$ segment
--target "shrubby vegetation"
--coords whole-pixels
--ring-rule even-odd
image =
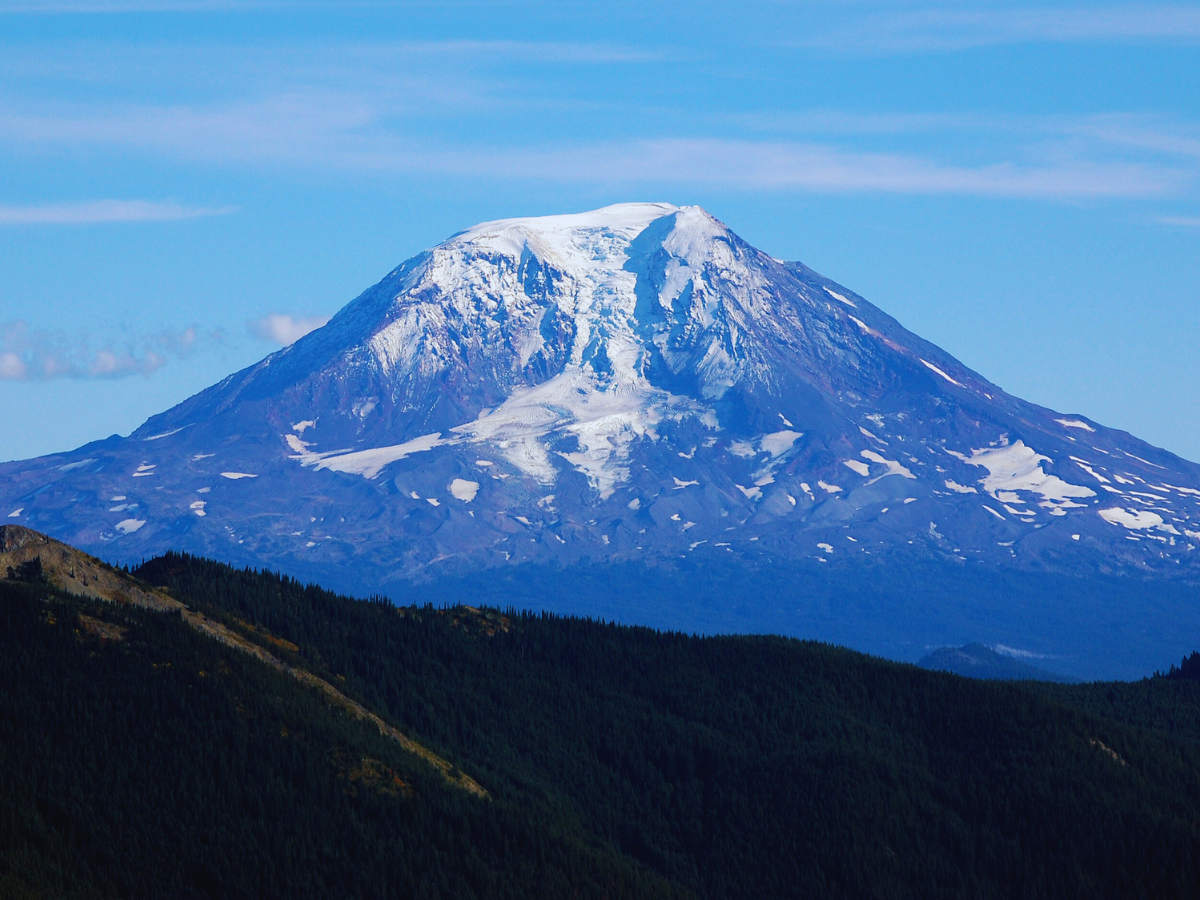
[[[1200,683],[1166,676],[1128,684],[1067,685],[982,682],[879,660],[827,645],[770,637],[699,637],[493,608],[482,589],[473,608],[349,600],[291,580],[170,553],[135,573],[285,658],[331,681],[485,785],[492,799],[479,800],[449,786],[421,763],[278,673],[187,631],[177,619],[54,598],[38,585],[0,586],[0,684],[21,686],[0,693],[0,850],[1,891],[83,896],[391,896],[690,895],[698,897],[1188,897],[1200,895]],[[91,636],[78,613],[128,629],[121,641]]]

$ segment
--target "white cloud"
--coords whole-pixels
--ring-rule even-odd
[[[1200,227],[1200,217],[1194,216],[1161,216],[1156,218],[1156,221],[1161,224],[1186,227]]]
[[[866,192],[1060,198],[1149,196],[1174,192],[1190,179],[1186,172],[1164,165],[1070,159],[1043,164],[1002,162],[973,166],[947,164],[910,154],[850,150],[831,145],[805,142],[692,139],[665,139],[548,150],[501,152],[446,153],[431,162],[457,174],[518,174],[533,179],[619,183],[672,182],[769,190],[788,189],[816,192]]]
[[[165,332],[128,339],[121,345],[108,342],[95,349],[86,335],[69,335],[64,332],[31,330],[23,320],[0,324],[0,380],[52,380],[62,378],[118,378],[133,375],[148,376],[166,364],[170,358],[185,358],[204,340],[216,342],[223,338],[219,331],[203,337],[195,326],[176,332]]]
[[[288,314],[272,313],[260,319],[248,323],[248,329],[255,337],[285,346],[290,345],[307,334],[321,327],[329,321],[329,316],[294,317]]]
[[[312,2],[301,4],[288,0],[0,0],[0,13],[53,15],[74,14],[110,14],[160,12],[181,12],[186,13],[232,11],[244,10],[248,11],[274,7],[279,8],[301,5],[312,6]]]
[[[381,124],[386,117],[365,97],[321,93],[273,98],[218,108],[140,106],[55,115],[49,112],[26,115],[0,112],[0,131],[25,144],[108,145],[195,160],[331,168],[349,170],[517,180],[619,184],[671,183],[764,190],[952,194],[1060,198],[1153,196],[1180,190],[1191,179],[1190,164],[1184,170],[1160,160],[1112,160],[1111,137],[1093,135],[1092,146],[1072,147],[1047,161],[1012,161],[1031,154],[1015,147],[991,164],[962,165],[908,153],[852,149],[832,143],[797,140],[667,138],[535,147],[435,146],[412,139]],[[1111,123],[1106,126],[1107,136],[1120,131]]]
[[[164,221],[173,221],[231,213],[233,208],[209,208],[184,206],[176,203],[133,200],[100,200],[96,201],[22,206],[0,205],[0,225],[55,224],[75,225]]]
[[[93,44],[77,56],[0,61],[0,68],[25,73],[10,80],[44,79],[59,97],[74,96],[60,85],[111,79],[126,99],[58,102],[0,92],[0,144],[20,154],[95,152],[211,165],[395,175],[429,175],[511,182],[552,182],[622,186],[676,185],[766,191],[942,194],[1063,199],[1157,196],[1188,189],[1200,174],[1200,133],[1163,117],[1120,115],[1075,116],[899,112],[875,114],[830,110],[701,115],[687,121],[685,135],[665,119],[661,135],[639,128],[640,139],[620,142],[582,137],[574,144],[523,135],[504,143],[505,129],[488,127],[494,120],[579,113],[588,100],[544,92],[509,69],[511,61],[633,63],[653,58],[636,49],[581,43],[532,43],[500,40],[408,42],[291,47],[181,49],[160,44],[131,53],[121,45]],[[1010,16],[1005,10],[908,10],[891,14],[912,34],[935,27],[966,29],[976,16]],[[613,97],[604,108],[635,121],[649,109],[645,97]],[[140,86],[160,71],[172,80],[160,94],[179,100],[151,103]],[[254,92],[232,88],[213,72],[242,71]],[[462,138],[462,122],[474,123],[475,132],[501,135],[492,143]],[[229,211],[172,207],[180,217]],[[1049,11],[1073,21],[1087,10]],[[854,17],[854,22],[892,21],[883,15]],[[1021,21],[1042,20],[1019,10],[1010,14]],[[1160,19],[1143,16],[1141,31]],[[9,217],[35,213],[9,208]]]
[[[915,53],[964,50],[981,47],[1026,43],[1073,43],[1096,42],[1128,44],[1140,42],[1196,42],[1200,37],[1200,10],[1193,6],[1169,5],[1110,5],[1085,4],[1073,7],[1017,6],[967,9],[944,6],[903,10],[856,17],[851,25],[818,31],[802,45],[847,54]]]
[[[23,380],[27,375],[27,367],[23,359],[12,351],[0,352],[0,379],[9,380]]]

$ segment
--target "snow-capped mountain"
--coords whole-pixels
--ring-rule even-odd
[[[0,517],[53,535],[110,559],[135,560],[173,547],[295,572],[353,589],[385,591],[398,580],[530,560],[622,559],[717,554],[728,559],[771,556],[835,562],[892,554],[1074,570],[1121,569],[1195,578],[1200,572],[1200,466],[1080,416],[1056,413],[1014,398],[852,292],[803,266],[766,256],[698,207],[627,203],[581,214],[478,224],[404,263],[305,338],[148,421],[128,438],[114,438],[68,453],[0,466]]]

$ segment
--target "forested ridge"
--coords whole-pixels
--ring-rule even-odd
[[[484,590],[472,607],[403,606],[344,598],[289,579],[169,553],[134,574],[333,684],[465,771],[490,792],[486,801],[446,784],[431,768],[277,671],[188,630],[173,616],[69,598],[37,583],[0,582],[0,888],[7,896],[573,896],[1186,897],[1200,895],[1200,683],[1178,674],[1130,683],[1059,685],[975,681],[880,660],[832,646],[772,637],[699,637],[493,608]]]

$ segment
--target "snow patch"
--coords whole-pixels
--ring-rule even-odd
[[[1183,487],[1179,487],[1168,484],[1164,484],[1163,486],[1170,489],[1185,495],[1192,495],[1200,498],[1200,490]]]
[[[455,478],[449,486],[450,493],[457,499],[464,502],[471,502],[475,497],[480,487],[479,483],[459,478]]]
[[[878,332],[877,332],[860,319],[852,315],[847,317],[858,326],[860,330],[869,335],[875,336],[879,336]]]
[[[841,487],[834,484],[828,484],[822,480],[818,480],[818,486],[830,494],[841,492],[843,490]]]
[[[763,435],[759,441],[760,451],[769,453],[773,457],[777,457],[790,450],[796,440],[803,436],[800,432],[787,430]]]
[[[65,464],[56,468],[60,471],[65,472],[75,470],[87,465],[90,463],[95,462],[95,458],[87,458],[87,459]]]
[[[753,486],[748,488],[740,484],[734,484],[748,499],[753,500],[759,499],[762,495],[761,489],[757,486]]]
[[[894,461],[889,460],[874,451],[868,450],[863,450],[860,455],[865,458],[873,462],[887,466],[887,471],[874,479],[869,483],[873,483],[885,477],[892,475],[899,475],[906,478],[915,480],[916,476],[906,467]]]
[[[1126,455],[1126,456],[1136,460],[1152,467],[1165,470],[1165,467],[1151,462],[1133,454],[1125,450],[1120,451]]]
[[[1080,429],[1094,433],[1095,429],[1085,422],[1077,419],[1067,419],[1061,418],[1054,421],[1066,428]]]
[[[634,442],[642,438],[658,439],[655,426],[664,420],[679,421],[690,414],[702,418],[706,410],[693,401],[655,388],[638,375],[617,383],[606,383],[588,367],[569,366],[562,373],[534,387],[514,392],[504,403],[473,422],[452,428],[457,437],[450,441],[486,442],[500,450],[513,465],[544,483],[553,483],[558,473],[551,462],[545,439],[553,433],[574,437],[579,450],[557,453],[585,475],[603,499],[629,478],[628,458]]]
[[[153,441],[162,439],[178,433],[184,429],[181,427],[173,430],[153,435],[142,439],[144,441]]]
[[[1091,465],[1079,458],[1072,456],[1069,458],[1075,462],[1078,466],[1102,484],[1109,484],[1109,479],[1097,473]]]
[[[977,493],[977,489],[973,487],[961,485],[954,481],[947,479],[944,483],[947,488],[957,493]]]
[[[346,453],[336,453],[331,455],[313,454],[308,458],[301,457],[302,465],[311,465],[317,470],[327,469],[348,474],[356,474],[369,479],[375,478],[383,468],[414,453],[426,452],[443,443],[440,439],[440,432],[419,437],[401,444]]]
[[[255,478],[260,477],[256,474],[254,474],[229,471],[231,472],[221,472],[220,476],[232,480],[238,480],[248,478]]]
[[[14,510],[8,514],[8,517],[19,517],[22,513],[24,508],[22,507]]]
[[[869,476],[869,466],[865,463],[855,460],[846,460],[842,462],[844,465],[863,477]]]
[[[853,301],[841,294],[826,287],[822,288],[834,298],[843,303],[853,308],[857,309],[857,304]]]
[[[1041,468],[1041,463],[1052,461],[1047,457],[1039,454],[1019,440],[1013,444],[997,448],[973,449],[971,457],[954,454],[969,464],[986,468],[989,474],[980,482],[985,491],[1000,501],[1000,492],[1024,491],[1040,495],[1044,499],[1039,505],[1047,508],[1060,507],[1064,508],[1079,507],[1069,498],[1085,498],[1097,496],[1091,489],[1066,482],[1057,476],[1049,475]]]
[[[189,508],[198,516],[203,518],[206,514],[205,508],[206,506],[206,501],[194,501]]]
[[[1145,510],[1138,510],[1115,507],[1098,511],[1099,515],[1110,524],[1122,526],[1129,530],[1135,530],[1154,529],[1177,535],[1180,533],[1171,525],[1165,522],[1162,517],[1156,513]]]
[[[920,359],[920,362],[933,372],[954,385],[965,388],[965,385],[964,385],[953,378],[940,368],[924,359]]]
[[[298,433],[302,434],[309,428],[313,428],[316,424],[316,420],[305,420],[292,424],[291,429]]]
[[[131,518],[118,522],[114,527],[117,531],[127,535],[137,531],[146,524],[146,520],[142,520]]]

